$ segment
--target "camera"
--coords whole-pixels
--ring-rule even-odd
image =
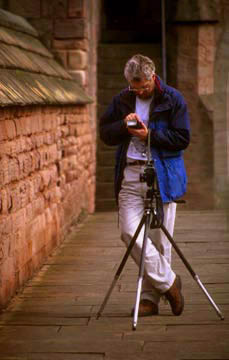
[[[146,182],[148,186],[149,187],[150,187],[154,184],[154,180],[156,175],[156,172],[154,167],[150,162],[145,168],[143,173],[140,174],[140,182]]]
[[[142,127],[141,123],[136,120],[137,119],[131,119],[133,120],[128,120],[127,123],[127,127],[134,129],[138,129],[142,128]]]

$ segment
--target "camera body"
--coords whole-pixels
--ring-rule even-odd
[[[127,127],[134,129],[141,129],[142,127],[141,123],[140,123],[135,119],[131,119],[133,120],[128,120],[127,123]]]
[[[144,172],[140,174],[140,182],[146,182],[149,187],[152,187],[152,184],[153,186],[156,174],[156,172],[154,167],[151,162],[150,164],[149,164],[145,167]]]

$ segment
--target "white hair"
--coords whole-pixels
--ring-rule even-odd
[[[135,55],[130,59],[127,62],[124,69],[124,75],[126,79],[128,82],[133,81],[139,81],[144,80],[142,79],[150,80],[154,74],[156,69],[155,66],[154,62],[149,58],[140,54],[136,54],[138,55]]]

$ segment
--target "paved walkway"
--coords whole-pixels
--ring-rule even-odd
[[[221,213],[193,212],[180,212],[177,217],[176,228],[174,238],[215,301],[225,315],[225,320],[221,321],[218,316],[186,269],[178,256],[174,254],[174,270],[182,276],[186,303],[184,313],[179,317],[173,316],[168,305],[162,303],[159,316],[139,318],[137,331],[132,331],[132,320],[129,314],[135,301],[137,273],[136,265],[129,259],[119,281],[112,294],[101,318],[97,321],[95,316],[113,278],[125,250],[119,238],[119,231],[117,227],[117,213],[98,213],[89,217],[85,223],[75,228],[64,243],[46,263],[40,271],[25,287],[23,292],[14,299],[7,310],[0,317],[0,360],[139,360],[152,359],[156,360],[229,359],[229,238],[226,232],[226,221]]]

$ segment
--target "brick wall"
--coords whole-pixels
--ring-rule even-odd
[[[93,143],[93,134],[88,115],[88,106],[66,106],[61,108],[54,106],[48,107],[6,108],[1,110],[0,131],[0,266],[0,303],[3,307],[17,289],[26,281],[41,264],[50,252],[62,239],[73,219],[77,218],[83,209],[89,212],[94,212],[95,164],[95,153]]]

